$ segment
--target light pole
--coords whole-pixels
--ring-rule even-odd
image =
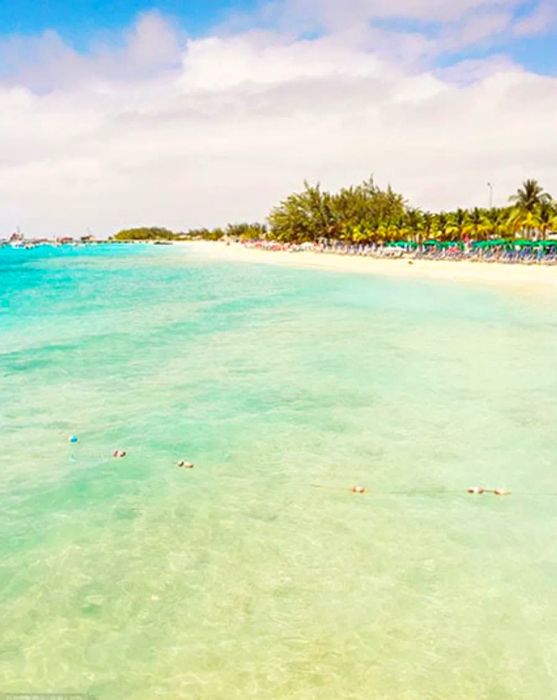
[[[489,209],[491,210],[493,207],[493,184],[490,182],[488,182],[487,185],[489,189]]]

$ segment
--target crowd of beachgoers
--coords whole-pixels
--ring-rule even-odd
[[[528,240],[506,241],[487,241],[460,243],[429,241],[419,244],[402,241],[383,244],[346,244],[339,242],[329,242],[294,244],[260,240],[242,243],[245,247],[272,251],[295,252],[312,252],[316,253],[381,258],[405,258],[409,260],[418,259],[457,261],[465,260],[469,261],[492,262],[515,264],[557,264],[557,240],[534,241]]]

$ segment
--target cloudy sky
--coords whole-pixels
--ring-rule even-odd
[[[390,183],[415,205],[425,208],[488,205],[488,180],[494,184],[495,203],[503,203],[525,177],[535,177],[557,197],[557,0],[215,0],[72,0],[0,0],[0,236],[19,227],[29,235],[93,231],[99,237],[131,225],[164,225],[174,229],[264,218],[271,206],[308,179],[332,188],[361,181],[373,173],[380,184]]]

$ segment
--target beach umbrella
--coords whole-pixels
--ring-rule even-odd
[[[505,245],[508,245],[509,241],[506,239],[501,238],[497,239],[492,239],[484,241],[477,241],[472,245],[479,248],[488,248],[497,247]]]
[[[407,248],[413,248],[418,247],[416,243],[412,241],[407,241],[400,240],[389,244],[393,247],[409,249]]]

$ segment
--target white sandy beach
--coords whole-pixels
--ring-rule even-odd
[[[403,259],[362,257],[324,253],[305,252],[269,251],[252,248],[247,248],[239,244],[229,244],[203,241],[185,244],[206,255],[218,259],[251,263],[278,265],[325,270],[342,273],[356,273],[383,276],[423,278],[442,281],[450,281],[519,287],[525,292],[557,289],[557,266],[494,263],[461,261],[413,260]]]

